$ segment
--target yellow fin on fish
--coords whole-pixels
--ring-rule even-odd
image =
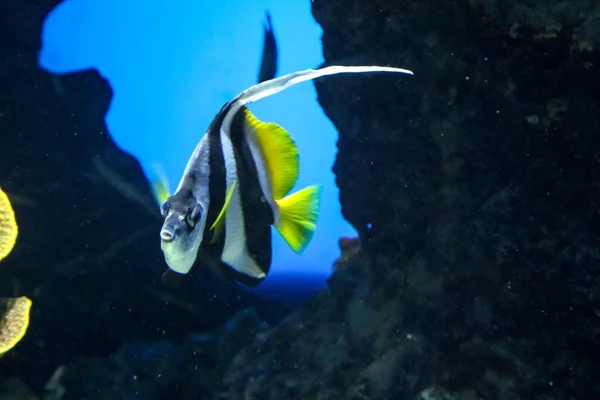
[[[280,126],[274,123],[265,123],[259,120],[245,107],[243,107],[246,121],[251,128],[255,131],[263,152],[265,158],[273,192],[273,198],[277,200],[281,199],[288,194],[295,184],[298,178],[299,172],[299,157],[297,147],[290,135]]]
[[[222,208],[210,229],[214,231],[212,238],[211,243],[213,243],[222,235],[224,227],[225,220],[224,216],[227,208],[229,205],[235,189],[237,186],[237,181],[234,181],[228,191]]]
[[[301,253],[306,247],[312,238],[315,230],[318,217],[321,198],[322,186],[318,185],[313,185],[292,194],[282,199],[276,201],[279,208],[279,217],[275,224],[276,228],[294,252]]]
[[[155,163],[153,166],[157,177],[152,182],[152,187],[154,198],[160,208],[170,195],[169,185],[164,170],[160,164]]]

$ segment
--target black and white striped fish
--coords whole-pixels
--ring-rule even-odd
[[[294,141],[284,129],[273,123],[262,123],[247,109],[246,105],[279,92],[296,84],[324,76],[342,73],[391,72],[413,74],[406,69],[374,66],[331,66],[320,69],[299,71],[263,82],[249,88],[223,106],[194,150],[175,193],[164,200],[161,209],[164,221],[160,234],[163,253],[170,269],[181,274],[187,274],[197,261],[217,267],[228,276],[247,285],[257,285],[267,276],[271,263],[271,224],[275,227],[294,251],[300,253],[307,246],[315,231],[322,188],[317,185],[308,187],[289,195],[299,176],[299,156]]]

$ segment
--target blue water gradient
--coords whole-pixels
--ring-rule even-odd
[[[137,158],[150,180],[155,176],[154,163],[162,163],[173,190],[179,181],[187,160],[214,116],[224,103],[257,80],[262,47],[265,10],[270,10],[279,47],[279,75],[302,69],[318,67],[323,62],[320,39],[321,30],[312,17],[309,0],[236,0],[213,2],[186,0],[67,0],[56,7],[45,21],[39,65],[55,75],[94,67],[111,83],[114,95],[106,120],[111,135],[119,147]],[[354,230],[341,216],[337,189],[331,167],[335,157],[337,133],[318,105],[314,86],[309,82],[249,106],[259,119],[276,122],[288,130],[297,143],[301,159],[300,177],[295,189],[318,183],[324,185],[320,220],[314,239],[302,255],[295,255],[274,230],[272,271],[266,281],[254,290],[265,296],[279,298],[284,294],[299,301],[319,288],[330,274],[334,260],[339,256],[337,241],[340,236],[355,235]]]

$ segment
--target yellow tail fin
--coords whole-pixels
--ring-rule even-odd
[[[301,253],[306,247],[312,238],[315,230],[318,217],[321,198],[322,186],[318,185],[313,185],[292,194],[280,200],[276,200],[279,208],[279,218],[275,225],[276,228],[292,249],[297,253]]]

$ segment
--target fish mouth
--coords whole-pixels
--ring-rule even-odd
[[[167,226],[162,228],[160,232],[160,237],[162,242],[171,242],[175,239],[175,235],[174,230],[169,226]]]

